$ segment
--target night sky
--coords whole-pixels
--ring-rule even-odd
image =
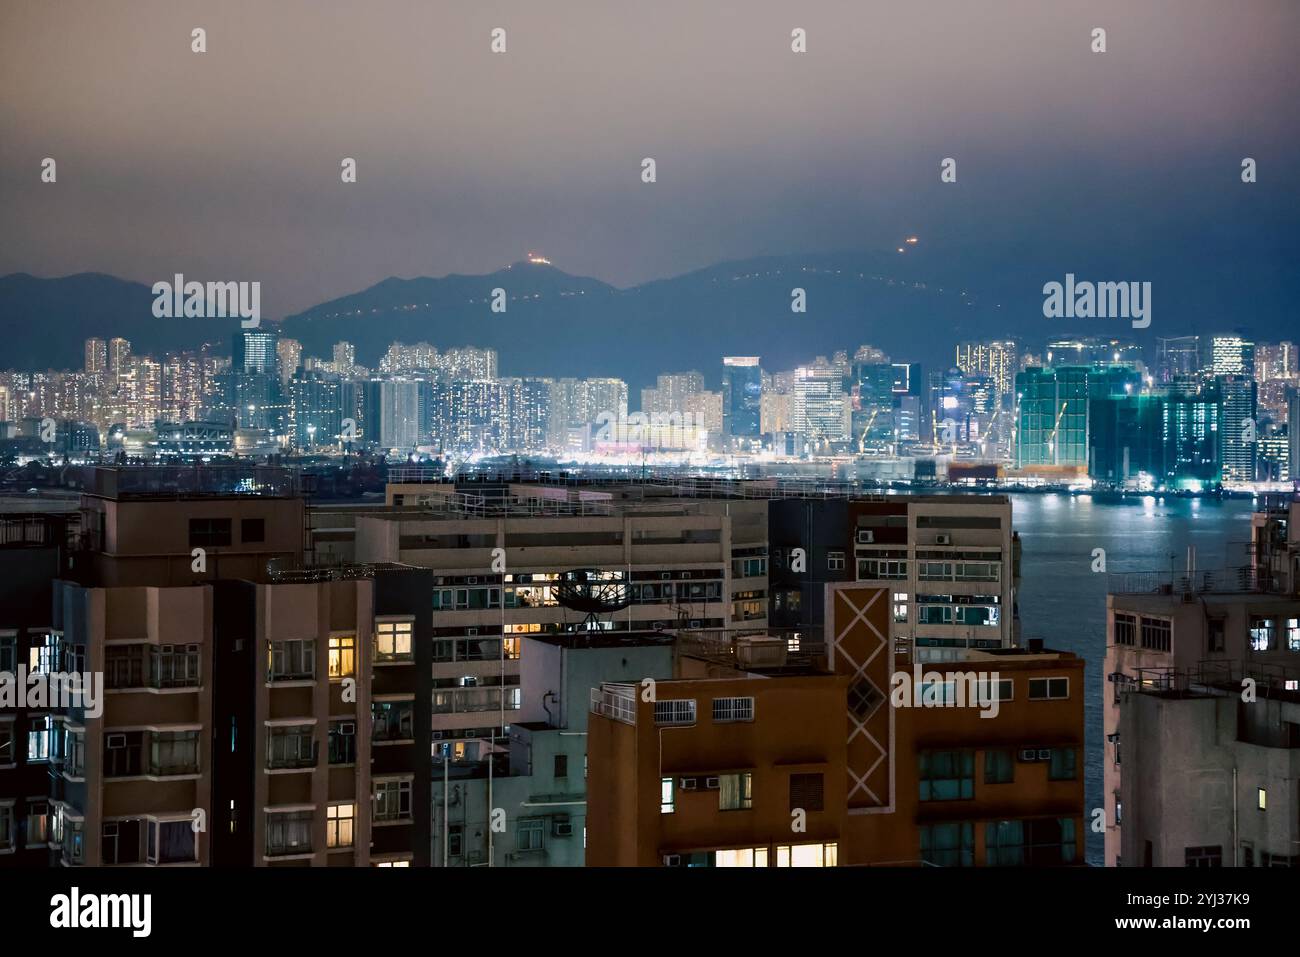
[[[180,271],[193,278],[262,281],[264,314],[277,317],[388,277],[489,272],[536,249],[566,271],[627,285],[741,257],[849,248],[891,248],[912,234],[962,268],[987,273],[990,289],[1061,278],[1066,268],[1093,267],[1104,278],[1242,283],[1231,295],[1255,311],[1295,315],[1300,197],[1299,2],[1188,0],[1101,2],[845,2],[556,0],[552,2],[225,0],[221,3],[5,0],[0,10],[0,274],[24,270],[44,277],[95,270],[149,283]],[[341,158],[357,158],[359,183],[340,183]],[[1244,156],[1259,161],[1259,183],[1240,183]],[[957,158],[958,183],[940,183],[942,158]],[[58,183],[39,181],[44,156],[58,160]],[[641,183],[641,158],[656,158],[658,183]],[[190,30],[206,28],[208,53],[191,53]],[[808,53],[790,52],[792,28],[807,29]],[[507,29],[507,53],[489,51],[491,29]],[[1091,29],[1107,29],[1107,53],[1091,53]]]

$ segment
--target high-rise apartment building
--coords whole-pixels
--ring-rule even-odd
[[[85,341],[84,348],[84,372],[91,374],[102,374],[108,371],[108,346],[104,339],[90,338]]]
[[[365,562],[400,561],[430,569],[434,575],[435,741],[498,736],[524,706],[520,684],[521,636],[561,635],[589,627],[573,595],[597,591],[610,599],[594,624],[603,635],[682,628],[765,627],[767,619],[767,501],[722,501],[664,496],[646,500],[640,487],[557,488],[514,484],[494,488],[429,486],[445,494],[425,497],[422,510],[409,516],[396,512],[357,516],[356,557]]]

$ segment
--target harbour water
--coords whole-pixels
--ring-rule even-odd
[[[1099,500],[1086,495],[1012,494],[1014,527],[1022,538],[1021,588],[1018,597],[1024,637],[1043,637],[1045,646],[1076,653],[1086,659],[1086,753],[1084,762],[1088,826],[1092,808],[1101,807],[1103,740],[1101,717],[1105,647],[1105,609],[1108,578],[1118,573],[1184,570],[1189,546],[1195,547],[1197,569],[1211,570],[1244,564],[1253,505],[1250,499],[1170,498],[1152,496]],[[1102,837],[1088,830],[1087,856],[1089,864],[1102,864]],[[1107,574],[1092,572],[1094,549],[1104,549]]]

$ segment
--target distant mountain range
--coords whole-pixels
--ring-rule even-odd
[[[354,342],[359,363],[373,366],[392,341],[429,342],[441,349],[467,345],[497,348],[503,375],[619,376],[635,388],[652,383],[657,372],[699,369],[716,385],[723,355],[760,355],[768,371],[787,369],[816,356],[869,343],[887,351],[897,361],[920,361],[928,367],[951,363],[953,344],[960,339],[1017,335],[1036,348],[1049,336],[1081,332],[1151,339],[1195,330],[1162,324],[1139,334],[1124,321],[1100,320],[1063,327],[1042,318],[1041,282],[1062,276],[1019,262],[1014,281],[980,257],[937,256],[920,245],[904,252],[848,252],[770,257],[729,262],[624,289],[527,260],[486,275],[394,278],[266,325],[303,342],[307,354],[328,357],[335,341]],[[228,342],[239,323],[234,319],[156,319],[149,286],[88,272],[49,280],[18,273],[0,278],[0,369],[80,368],[84,338],[124,336],[138,353],[195,348],[205,341]],[[507,311],[494,314],[489,303],[495,288],[506,290]],[[791,312],[791,290],[806,290],[807,312]],[[953,262],[966,262],[965,276],[954,273]]]

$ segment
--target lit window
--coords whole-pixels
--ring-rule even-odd
[[[342,635],[329,637],[328,675],[331,679],[351,676],[355,675],[356,640],[354,635]]]
[[[663,777],[661,780],[661,813],[667,814],[675,812],[675,780],[671,777]]]
[[[375,628],[376,658],[380,661],[406,661],[412,659],[412,633],[413,623],[410,619],[400,621],[376,621]]]
[[[752,772],[744,772],[740,773],[719,775],[719,810],[735,810],[750,809],[753,805],[752,782]]]
[[[1266,790],[1263,788],[1257,788],[1257,808],[1262,811],[1267,809],[1267,801]]]
[[[353,846],[353,832],[356,808],[354,804],[341,804],[327,806],[327,821],[326,828],[327,848],[347,848]]]

